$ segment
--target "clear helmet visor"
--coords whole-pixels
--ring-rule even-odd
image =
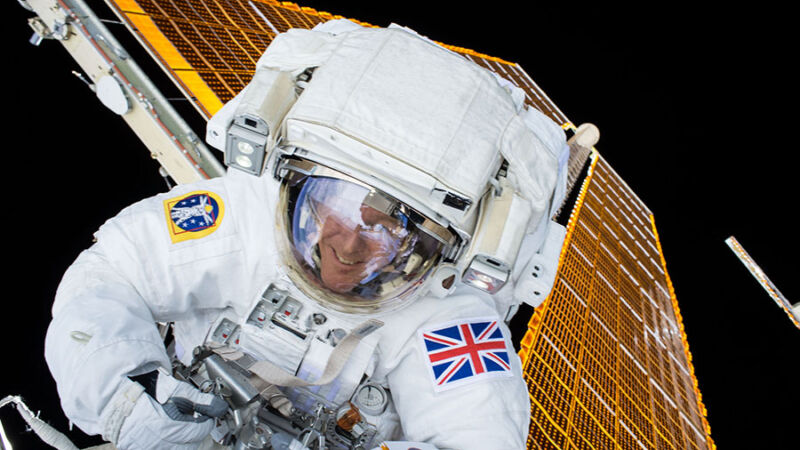
[[[288,245],[285,257],[289,265],[293,281],[312,298],[336,310],[364,313],[384,311],[400,306],[423,281],[439,261],[448,246],[415,224],[410,211],[398,202],[363,185],[337,178],[314,176],[297,176],[284,180],[281,190],[281,207],[284,214],[284,231]]]

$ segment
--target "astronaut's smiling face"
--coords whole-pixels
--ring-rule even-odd
[[[392,231],[398,229],[399,221],[372,208],[361,205],[361,224],[353,224],[341,219],[335,214],[330,214],[323,223],[319,242],[320,262],[320,278],[325,286],[335,292],[342,294],[350,291],[363,280],[373,273],[382,270],[393,258],[397,249],[398,239]]]
[[[287,274],[299,289],[312,299],[330,308],[347,313],[368,314],[392,309],[411,299],[445,254],[454,248],[444,242],[435,224],[410,206],[391,196],[343,175],[339,178],[323,170],[319,175],[309,175],[311,168],[297,166],[304,172],[290,171],[282,183],[277,229],[285,237],[279,241],[281,255],[287,265]]]

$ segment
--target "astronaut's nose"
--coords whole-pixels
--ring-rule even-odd
[[[340,246],[340,256],[353,261],[351,262],[357,262],[366,244],[358,228],[346,231],[341,237]]]

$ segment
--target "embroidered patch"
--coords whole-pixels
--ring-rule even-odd
[[[508,349],[499,321],[495,318],[474,318],[450,322],[419,330],[418,335],[421,339],[433,385],[436,392],[498,376],[513,376],[510,360],[512,351]]]
[[[166,221],[170,237],[173,243],[204,237],[214,232],[220,225],[224,212],[224,205],[221,198],[216,193],[196,191],[177,198],[164,201]]]

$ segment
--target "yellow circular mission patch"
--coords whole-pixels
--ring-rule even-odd
[[[224,213],[224,203],[218,195],[207,191],[195,191],[182,196],[164,201],[166,221],[170,237],[173,243],[204,237],[212,233],[220,226]]]

